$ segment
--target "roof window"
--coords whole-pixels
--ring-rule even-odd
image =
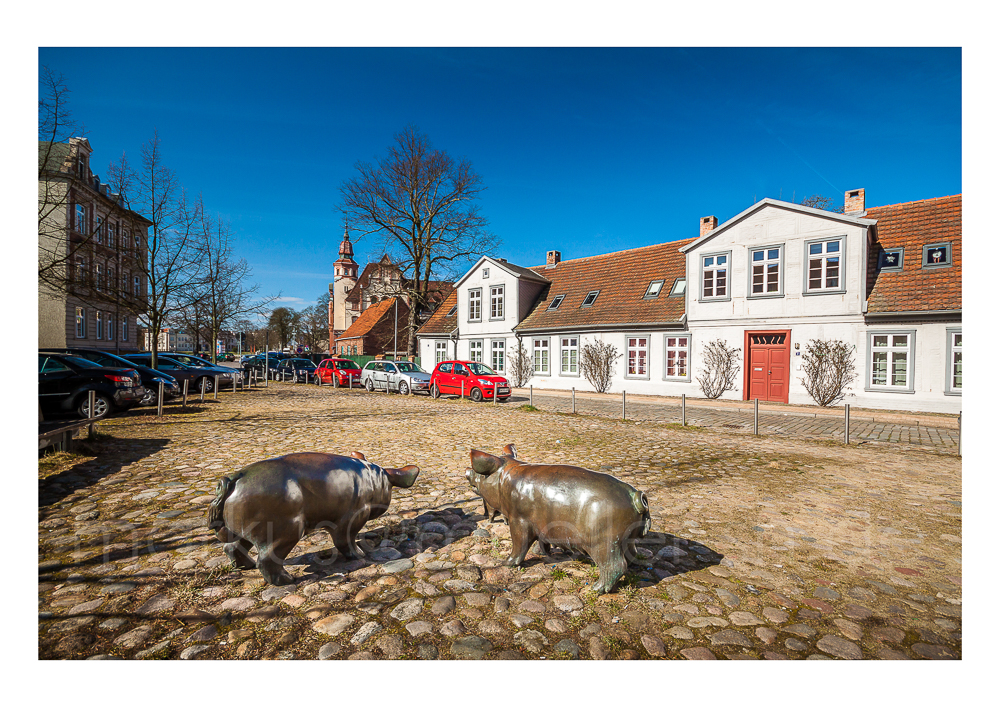
[[[600,291],[598,290],[589,292],[586,297],[581,306],[581,308],[589,307],[593,305],[596,300],[598,296]]]
[[[555,297],[549,305],[547,309],[550,310],[556,310],[560,305],[564,299],[566,295],[560,295]]]
[[[680,277],[675,280],[669,296],[683,296],[686,291],[686,277]]]
[[[644,295],[644,298],[657,298],[661,291],[665,280],[658,280],[650,282]]]
[[[451,308],[446,316],[452,316],[456,313],[458,305],[456,304]]]
[[[952,265],[952,249],[950,243],[937,243],[923,246],[922,267],[927,268],[947,267]]]

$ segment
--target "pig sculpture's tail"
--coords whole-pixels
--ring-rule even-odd
[[[235,488],[236,482],[242,475],[242,474],[233,477],[225,476],[219,481],[216,492],[216,497],[210,504],[208,511],[208,528],[213,531],[217,531],[223,528],[225,524],[223,517],[224,508],[226,499],[231,495]]]

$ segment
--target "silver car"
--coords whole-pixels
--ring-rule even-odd
[[[378,360],[368,362],[361,371],[361,382],[368,391],[394,391],[404,395],[413,392],[424,392],[429,393],[431,376],[414,363],[407,361],[387,361]]]

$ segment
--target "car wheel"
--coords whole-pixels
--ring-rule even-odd
[[[397,390],[398,394],[402,395],[406,395],[410,392],[407,383],[404,381],[400,381],[398,385]]]
[[[439,398],[441,394],[438,386],[435,383],[431,388],[430,393],[431,397],[435,399]]]
[[[374,391],[374,387],[373,382],[371,378],[370,378],[365,381],[365,386],[368,392],[372,392]]]
[[[95,393],[94,414],[94,418],[101,418],[106,416],[112,409],[112,403],[108,397],[100,393]],[[84,393],[81,401],[77,409],[78,414],[83,418],[88,418],[89,408],[89,393]]]
[[[139,404],[142,405],[151,405],[155,403],[157,399],[158,394],[158,390],[146,387],[145,393]]]
[[[472,401],[477,403],[483,401],[483,395],[482,391],[478,388],[473,388],[470,393],[470,397]]]
[[[214,382],[212,378],[208,376],[203,376],[198,378],[196,382],[196,392],[201,391],[203,385],[206,394],[211,393],[214,388]]]

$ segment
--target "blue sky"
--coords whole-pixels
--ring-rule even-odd
[[[287,305],[301,309],[325,291],[342,231],[338,187],[353,174],[354,164],[383,154],[397,131],[416,124],[441,150],[470,159],[487,187],[480,206],[503,243],[495,254],[525,266],[543,263],[546,250],[557,249],[568,259],[696,236],[700,216],[715,215],[722,222],[764,197],[792,200],[819,193],[842,203],[844,190],[864,187],[870,207],[962,192],[962,52],[956,48],[466,48],[40,48],[37,61],[63,75],[72,91],[71,107],[95,150],[94,169],[100,173],[123,151],[137,162],[141,145],[158,131],[166,160],[189,190],[201,194],[210,210],[232,221],[239,253],[250,262],[263,293],[281,293]],[[363,265],[377,243],[358,242],[355,257]]]

